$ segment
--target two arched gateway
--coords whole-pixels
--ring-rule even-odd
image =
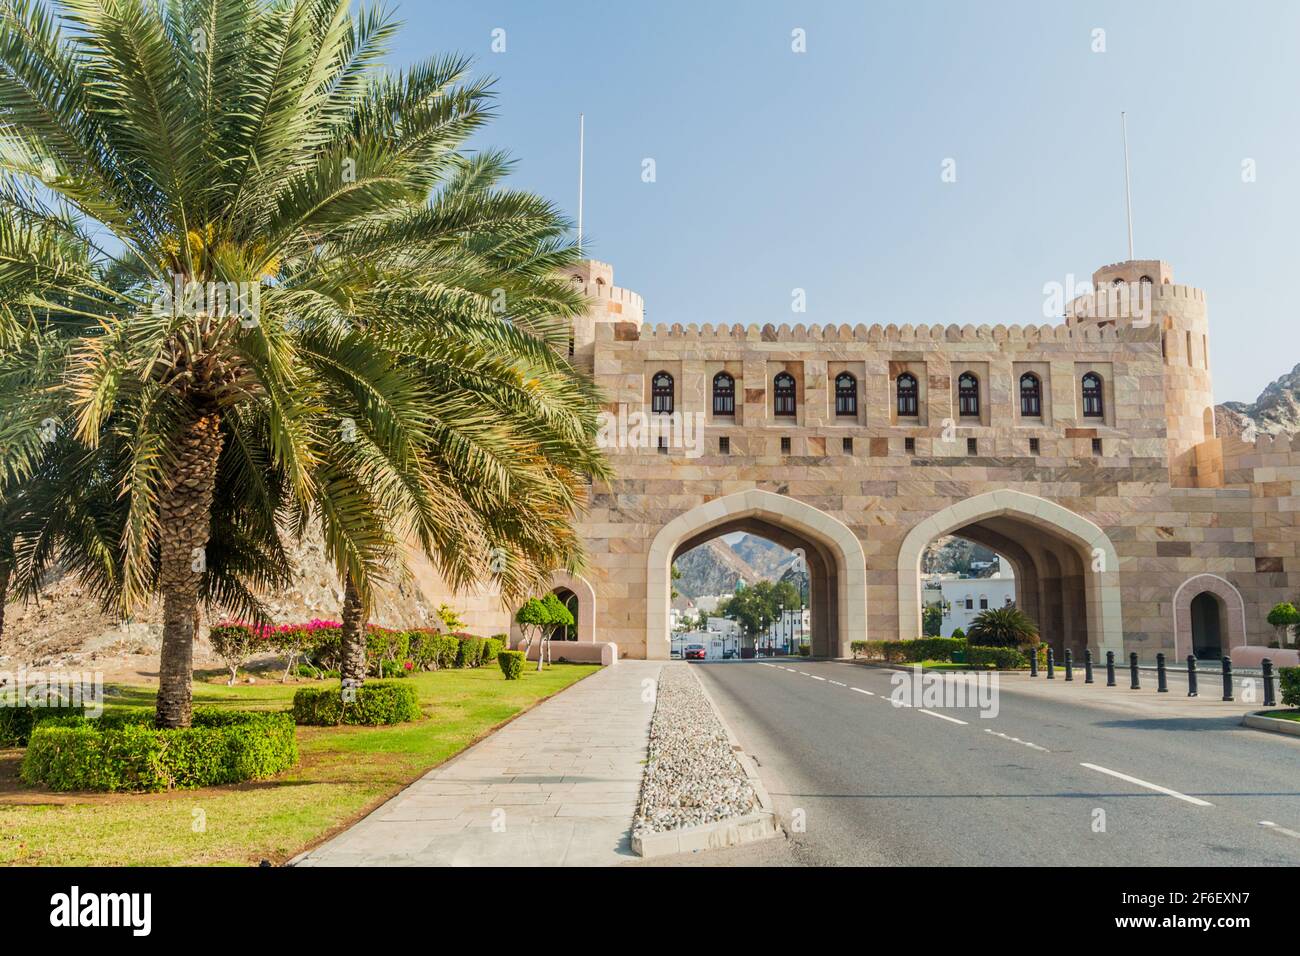
[[[1008,557],[1017,579],[1017,599],[1059,651],[1123,652],[1118,555],[1106,534],[1094,523],[1046,499],[1008,489],[980,494],[943,509],[920,522],[905,535],[897,554],[897,615],[875,615],[877,620],[898,624],[877,635],[868,634],[867,584],[869,577],[863,541],[839,519],[794,498],[758,489],[719,497],[675,517],[657,533],[650,548],[647,569],[646,657],[667,658],[672,563],[679,555],[714,538],[740,530],[755,534],[805,555],[809,579],[809,605],[812,611],[812,654],[819,656],[848,656],[851,642],[873,636],[911,638],[921,635],[921,555],[927,545],[939,535],[953,534],[979,542]],[[880,568],[875,580],[885,585],[887,570]],[[888,561],[886,547],[879,556]]]

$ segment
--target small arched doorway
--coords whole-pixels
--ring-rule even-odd
[[[577,594],[564,586],[553,588],[553,593],[572,615],[574,624],[569,626],[557,627],[551,636],[551,640],[560,641],[578,641],[579,600]]]
[[[1191,600],[1191,629],[1193,652],[1198,660],[1218,660],[1223,656],[1224,608],[1222,600],[1215,594],[1209,591],[1202,591]]]

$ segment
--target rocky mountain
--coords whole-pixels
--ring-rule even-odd
[[[672,585],[679,594],[689,598],[734,592],[738,580],[748,585],[762,579],[761,575],[721,539],[714,539],[681,555],[673,565],[681,575]]]
[[[1219,436],[1240,435],[1252,427],[1259,434],[1291,434],[1300,432],[1300,364],[1266,386],[1254,403],[1226,402],[1216,405],[1216,424]]]
[[[922,555],[922,572],[926,574],[956,574],[966,577],[989,577],[997,568],[997,554],[983,546],[962,538],[951,536],[943,536],[935,539]]]

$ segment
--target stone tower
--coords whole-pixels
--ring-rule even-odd
[[[594,260],[583,260],[567,270],[571,279],[589,298],[590,306],[586,314],[574,318],[570,352],[575,365],[594,372],[596,325],[603,323],[631,323],[638,331],[643,323],[644,310],[642,297],[634,292],[615,286],[613,282],[613,267],[609,264]]]
[[[1205,295],[1201,289],[1174,283],[1171,265],[1161,260],[1130,260],[1101,267],[1093,275],[1094,293],[1076,298],[1067,309],[1066,324],[1076,326],[1152,328],[1160,337],[1164,368],[1164,383],[1170,480],[1175,487],[1216,487],[1222,484],[1222,456],[1215,432],[1214,405],[1208,341],[1208,324]]]

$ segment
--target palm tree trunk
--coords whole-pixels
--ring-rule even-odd
[[[341,678],[344,686],[361,686],[366,675],[365,611],[349,573],[345,576],[341,636]]]
[[[6,564],[0,566],[0,647],[3,643],[5,616],[5,605],[7,601],[7,591],[10,578],[10,567]]]
[[[192,701],[193,645],[196,635],[199,588],[205,566],[204,551],[209,539],[217,463],[222,445],[219,416],[212,414],[195,419],[179,439],[174,471],[162,491],[159,509],[159,531],[161,556],[159,584],[165,601],[158,692],[155,722],[159,728],[189,727],[191,721]]]

